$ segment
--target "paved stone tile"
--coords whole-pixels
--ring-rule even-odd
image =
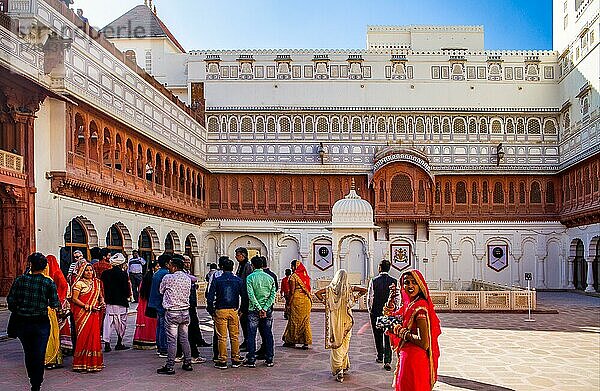
[[[558,310],[557,314],[534,314],[535,323],[525,322],[526,314],[485,313],[440,313],[443,333],[440,338],[441,356],[439,372],[440,378],[434,389],[440,391],[473,390],[500,391],[600,391],[600,299],[577,294],[541,292],[537,294],[542,308]],[[66,359],[66,368],[46,372],[45,390],[80,390],[84,383],[87,388],[124,391],[145,390],[256,390],[258,385],[265,390],[294,390],[303,391],[340,390],[385,390],[391,388],[392,374],[381,369],[381,365],[374,362],[375,352],[367,313],[355,313],[356,322],[353,333],[350,356],[352,368],[343,385],[334,381],[329,373],[329,353],[323,347],[323,313],[317,312],[312,314],[314,344],[309,351],[281,347],[281,338],[285,325],[281,312],[276,312],[274,326],[276,345],[275,367],[269,368],[259,364],[256,369],[245,368],[222,370],[215,369],[210,363],[195,366],[194,372],[189,373],[179,370],[174,377],[158,376],[154,370],[165,363],[152,351],[135,351],[112,352],[105,355],[106,368],[102,372],[94,374],[78,374],[70,371],[71,358]],[[24,390],[28,387],[20,344],[15,339],[0,343],[0,391]],[[198,309],[206,339],[210,339],[211,321],[203,309]],[[131,341],[135,316],[129,316],[127,342]],[[0,330],[5,330],[8,311],[0,311]],[[202,355],[208,359],[212,354],[212,348],[202,348]]]

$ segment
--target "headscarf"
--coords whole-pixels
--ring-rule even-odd
[[[417,270],[409,270],[402,274],[400,281],[402,300],[402,305],[400,309],[393,314],[402,316],[402,326],[408,328],[414,324],[417,312],[423,312],[426,314],[429,328],[429,333],[430,339],[427,353],[430,365],[430,383],[432,388],[437,379],[438,360],[440,354],[439,349],[438,338],[441,333],[440,322],[429,293],[428,287],[422,274]],[[411,303],[408,293],[404,290],[404,280],[408,274],[413,276],[419,287],[420,292],[425,298],[420,297]],[[401,349],[404,342],[396,334],[391,334],[390,339],[395,351]]]
[[[299,278],[300,279],[302,283],[304,288],[310,296],[311,288],[310,278],[307,272],[306,268],[300,260],[296,260],[296,268],[294,272]]]
[[[345,269],[341,269],[336,272],[333,279],[326,289],[325,296],[326,318],[325,349],[335,349],[341,346],[346,336],[351,330],[354,323],[351,308],[352,302],[351,288],[348,282],[347,273]]]
[[[111,256],[109,260],[111,265],[114,267],[115,266],[119,266],[125,264],[127,261],[122,253],[118,252]]]
[[[46,256],[48,263],[47,268],[47,276],[51,278],[54,282],[57,288],[57,292],[59,299],[61,303],[68,297],[69,293],[69,286],[64,275],[63,274],[57,259],[54,255],[50,254]]]

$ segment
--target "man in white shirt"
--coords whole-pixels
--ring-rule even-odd
[[[184,263],[182,259],[178,258],[173,258],[168,266],[170,274],[164,276],[159,287],[159,291],[163,296],[162,304],[165,310],[165,325],[167,340],[167,360],[165,366],[157,369],[157,373],[171,375],[175,374],[174,367],[177,349],[178,338],[181,344],[184,357],[182,369],[186,371],[193,371],[191,360],[191,351],[188,339],[188,326],[190,322],[189,309],[189,299],[191,287],[191,281],[188,275],[183,271],[184,267]]]

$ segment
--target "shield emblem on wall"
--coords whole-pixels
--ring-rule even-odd
[[[407,243],[400,244],[391,244],[390,248],[391,262],[392,266],[398,270],[401,271],[411,266],[411,245]]]
[[[333,266],[332,247],[331,243],[322,242],[320,243],[313,243],[313,264],[319,269],[323,271]]]
[[[494,245],[490,244],[488,247],[488,267],[497,272],[499,272],[508,266],[508,246],[505,244],[498,244]]]

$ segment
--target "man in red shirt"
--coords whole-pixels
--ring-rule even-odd
[[[290,277],[292,273],[291,269],[286,269],[285,272],[285,277],[282,279],[280,291],[281,295],[284,297],[285,301],[284,319],[288,319],[289,305],[289,298],[290,294],[289,289],[289,277]]]

